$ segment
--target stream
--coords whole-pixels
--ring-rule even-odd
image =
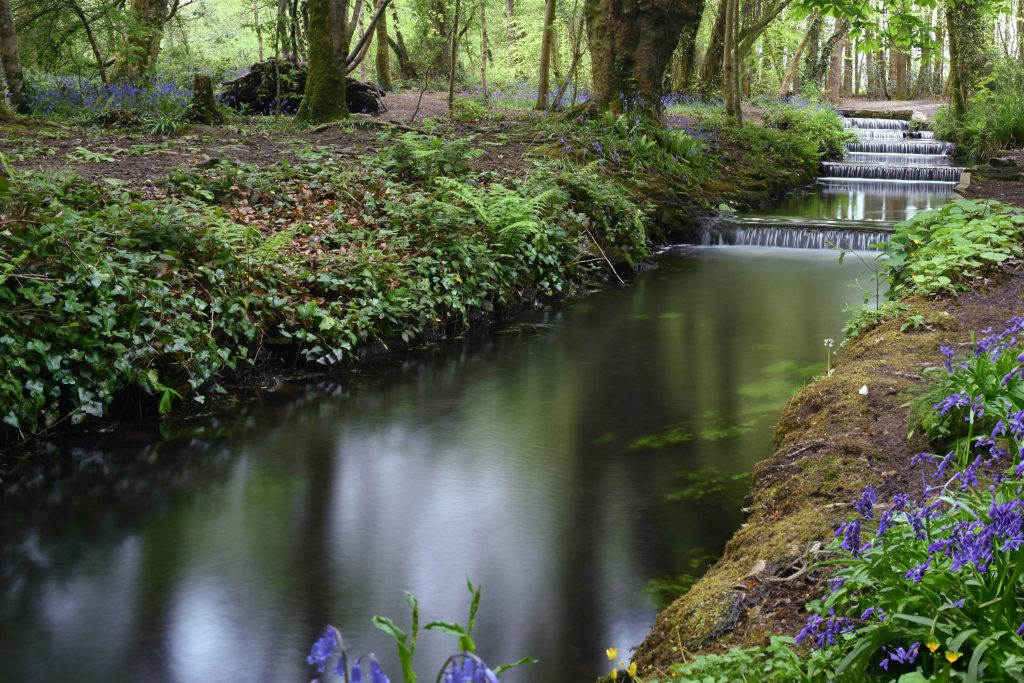
[[[304,660],[312,641],[327,622],[339,626],[353,654],[375,651],[394,682],[401,680],[393,645],[370,621],[378,613],[408,627],[407,589],[419,597],[423,620],[465,621],[469,600],[466,578],[482,585],[483,594],[474,641],[491,667],[530,655],[541,663],[504,674],[502,681],[583,682],[607,671],[606,647],[625,653],[646,635],[660,603],[713,560],[743,519],[743,501],[754,464],[771,454],[774,424],[792,392],[826,369],[826,337],[839,341],[848,305],[859,305],[876,263],[871,252],[839,263],[835,249],[809,248],[834,243],[860,249],[884,236],[894,222],[944,201],[955,182],[910,167],[954,168],[898,155],[949,153],[901,128],[872,128],[870,120],[853,120],[866,154],[896,154],[826,165],[826,179],[771,210],[708,227],[704,244],[667,248],[635,283],[521,317],[505,327],[389,358],[362,372],[283,383],[227,415],[164,426],[131,425],[53,445],[70,465],[46,469],[4,491],[0,504],[0,681],[150,682],[309,681],[314,675]],[[437,632],[422,632],[416,657],[421,681],[431,681],[456,642]]]

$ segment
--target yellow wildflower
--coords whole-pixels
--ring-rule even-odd
[[[947,651],[946,650],[945,655],[946,660],[951,664],[957,661],[963,654],[959,652],[955,652]]]
[[[617,648],[607,648],[605,652],[607,657],[610,661],[615,659],[618,654]]]
[[[616,681],[618,677],[618,671],[617,669],[613,669],[610,673],[610,677],[612,681]]]
[[[637,665],[635,661],[630,664],[628,671],[631,678],[635,678],[637,674]]]
[[[939,649],[940,645],[938,642],[931,641],[926,643],[926,646],[931,653],[935,653]]]

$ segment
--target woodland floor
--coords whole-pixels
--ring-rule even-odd
[[[382,132],[424,128],[424,121],[444,117],[449,112],[445,92],[407,92],[390,94],[384,99],[390,110],[378,116],[353,115],[354,128],[330,127],[303,131],[275,128],[257,117],[240,124],[217,126],[190,125],[170,136],[120,129],[56,124],[11,124],[0,128],[0,153],[7,154],[16,169],[72,170],[86,180],[116,179],[137,187],[151,186],[152,181],[186,167],[205,167],[220,161],[266,166],[299,162],[326,153],[344,157],[375,153],[380,148],[379,137]],[[526,135],[516,121],[530,113],[495,109],[493,120],[454,124],[456,134],[481,136],[485,154],[471,163],[478,170],[491,170],[514,176],[521,173],[524,153],[538,142]]]

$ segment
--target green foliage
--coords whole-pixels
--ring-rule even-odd
[[[428,180],[441,176],[458,176],[466,174],[469,169],[469,161],[482,155],[484,151],[472,147],[473,136],[454,139],[408,132],[404,132],[391,136],[383,136],[382,141],[382,150],[376,159],[377,166],[386,174],[396,176],[407,181],[421,181]]]
[[[807,106],[773,105],[764,112],[764,121],[766,126],[780,130],[789,130],[795,132],[808,147],[808,153],[827,159],[841,158],[845,153],[845,143],[855,140],[855,135],[843,126],[843,120],[834,109],[824,106]]]
[[[1004,148],[1024,145],[1024,78],[1016,61],[1004,62],[995,74],[985,79],[971,100],[965,116],[958,121],[948,107],[942,107],[936,115],[934,127],[937,137],[955,142],[958,146],[958,153],[971,161],[983,162],[995,156]]]
[[[455,99],[449,115],[452,120],[466,122],[479,121],[487,117],[487,110],[481,102],[475,99],[464,97]]]
[[[198,401],[220,371],[234,369],[238,361],[251,359],[266,312],[260,292],[268,286],[239,253],[218,239],[213,228],[222,222],[218,216],[202,215],[177,202],[145,203],[115,189],[96,187],[69,175],[16,174],[0,193],[10,220],[0,239],[0,399],[5,409],[4,422],[26,433],[68,418],[76,424],[89,416],[103,416],[119,391],[131,386],[157,396],[164,412],[176,396],[187,393]],[[238,278],[252,282],[251,287],[239,288]]]
[[[899,317],[909,310],[907,306],[896,300],[885,301],[880,307],[862,305],[855,310],[844,325],[843,330],[845,339],[843,344],[879,326],[885,321]]]
[[[1005,261],[1022,256],[1021,236],[1024,231],[1024,211],[993,201],[958,200],[947,203],[941,209],[922,212],[898,225],[885,251],[888,257],[886,268],[892,291],[899,298],[915,294],[930,296],[960,292],[968,288],[969,283],[992,273]]]
[[[800,657],[794,649],[794,639],[789,637],[772,636],[769,646],[731,649],[727,653],[702,655],[687,663],[676,665],[672,668],[673,674],[666,680],[675,683],[691,682],[710,683],[793,683],[798,682],[815,683],[834,679],[834,665],[826,656],[816,653],[806,658]]]

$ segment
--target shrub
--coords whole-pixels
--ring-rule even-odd
[[[992,274],[1004,261],[1022,256],[1021,237],[1024,232],[1024,211],[993,201],[958,200],[947,203],[937,210],[925,211],[898,225],[886,249],[887,259],[886,267],[892,293],[900,298],[914,294],[930,296],[960,292],[968,288],[970,282]]]

